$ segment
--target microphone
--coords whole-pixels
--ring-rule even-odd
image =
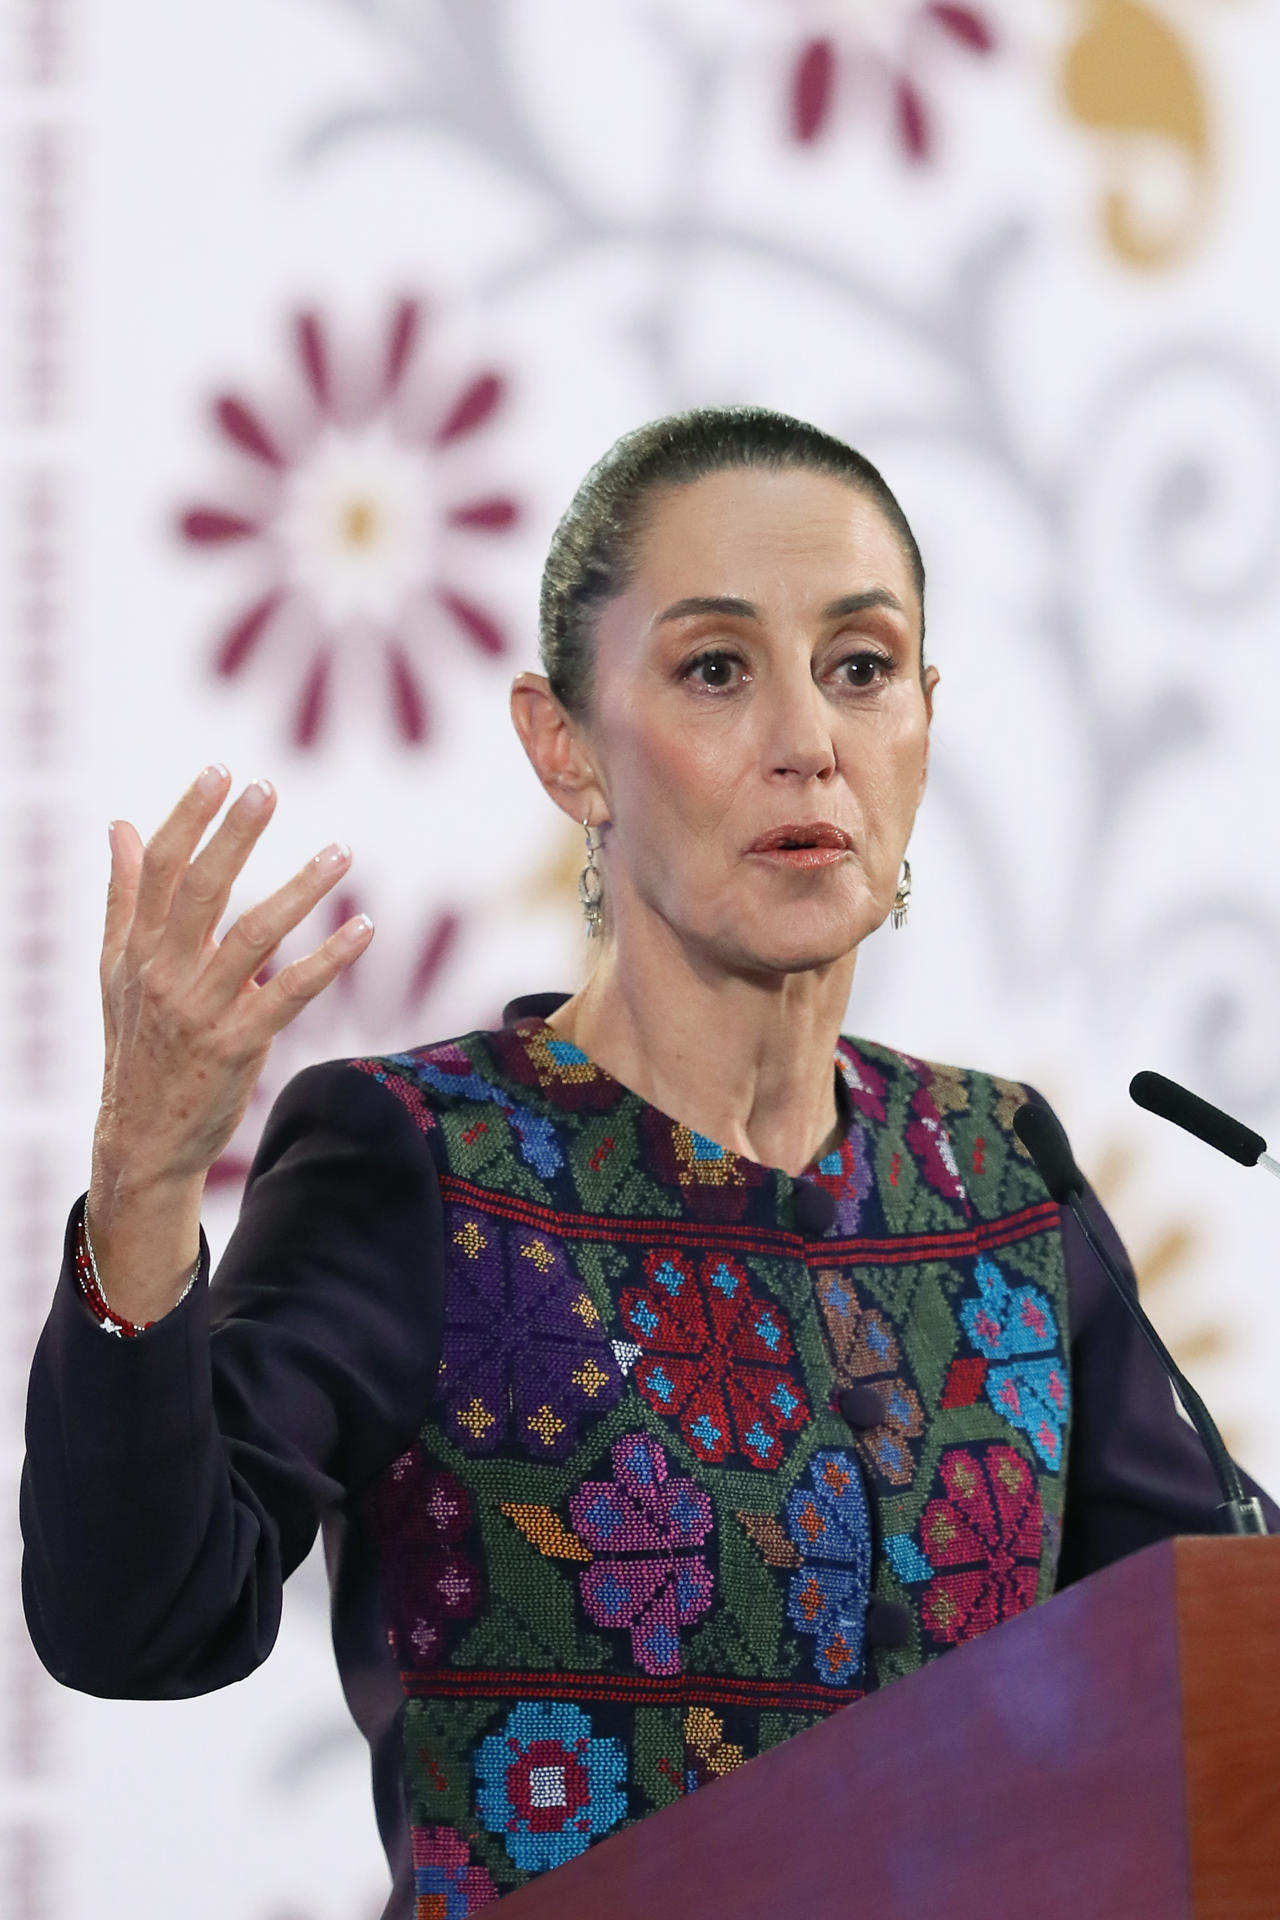
[[[1263,1137],[1215,1106],[1159,1073],[1142,1070],[1130,1082],[1130,1096],[1140,1107],[1170,1121],[1247,1168],[1261,1164],[1280,1178],[1280,1163],[1266,1152],[1267,1142]]]
[[[1267,1528],[1260,1501],[1245,1494],[1240,1475],[1203,1400],[1179,1368],[1122,1273],[1096,1233],[1083,1204],[1084,1183],[1064,1131],[1053,1112],[1039,1103],[1026,1103],[1013,1116],[1013,1128],[1032,1159],[1052,1198],[1071,1211],[1085,1240],[1165,1368],[1177,1396],[1201,1439],[1222,1494],[1223,1530],[1234,1534],[1266,1534]]]

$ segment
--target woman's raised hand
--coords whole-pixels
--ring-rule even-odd
[[[230,790],[230,775],[218,765],[205,769],[145,847],[131,824],[115,822],[101,971],[106,1053],[102,1103],[95,1132],[89,1220],[102,1286],[115,1311],[134,1321],[155,1319],[177,1299],[198,1251],[200,1206],[206,1173],[228,1143],[245,1111],[275,1035],[366,949],[374,931],[366,916],[352,918],[317,948],[259,985],[256,978],[283,940],[344,875],[351,861],[347,848],[329,846],[265,901],[240,914],[220,943],[215,936],[233,885],[274,810],[275,794],[265,781],[252,783],[233,804],[205,847],[195,851]]]

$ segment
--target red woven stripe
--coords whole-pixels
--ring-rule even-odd
[[[612,1673],[511,1672],[443,1669],[405,1671],[400,1678],[409,1697],[547,1699],[639,1705],[706,1705],[831,1713],[863,1695],[859,1691],[775,1680],[758,1680],[721,1676],[678,1675],[659,1677]]]
[[[482,1188],[446,1172],[439,1177],[443,1197],[562,1239],[641,1245],[672,1244],[702,1248],[725,1247],[766,1256],[805,1259],[807,1247],[816,1249],[819,1257],[845,1264],[908,1264],[924,1259],[972,1256],[1058,1227],[1061,1213],[1055,1201],[1040,1202],[1004,1219],[946,1233],[877,1239],[858,1238],[810,1240],[781,1228],[771,1232],[751,1227],[658,1218],[630,1219],[563,1213],[514,1196]]]

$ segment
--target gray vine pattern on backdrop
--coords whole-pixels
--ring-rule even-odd
[[[698,256],[737,255],[798,281],[908,341],[946,376],[947,410],[865,416],[847,428],[889,461],[896,443],[945,443],[987,469],[1039,528],[1046,562],[1038,616],[1025,634],[1061,687],[1078,747],[1077,841],[1061,851],[1062,910],[1049,946],[1019,910],[1017,882],[989,783],[940,753],[934,785],[962,831],[989,934],[990,977],[1003,989],[1045,985],[1073,968],[1099,1007],[1168,969],[1210,929],[1215,947],[1184,1009],[1183,1052],[1205,1092],[1255,1119],[1280,1100],[1280,1023],[1251,1039],[1259,988],[1280,974],[1280,920],[1252,888],[1230,886],[1165,905],[1127,933],[1123,946],[1108,938],[1099,906],[1113,884],[1123,826],[1157,774],[1179,764],[1190,777],[1215,728],[1211,707],[1188,679],[1154,686],[1142,706],[1118,713],[1100,683],[1091,637],[1077,529],[1110,447],[1140,409],[1172,401],[1188,383],[1212,379],[1221,418],[1247,421],[1267,495],[1248,550],[1225,563],[1195,556],[1229,510],[1230,450],[1203,439],[1165,450],[1130,503],[1129,567],[1148,595],[1151,618],[1197,615],[1214,624],[1215,644],[1229,644],[1230,624],[1265,604],[1275,587],[1280,508],[1280,402],[1268,367],[1218,341],[1168,342],[1113,375],[1079,426],[1074,447],[1049,468],[1021,444],[995,363],[1000,304],[1015,276],[1033,268],[1037,236],[1027,216],[1003,214],[963,252],[928,300],[913,303],[845,258],[718,215],[702,193],[719,103],[767,41],[744,48],[717,14],[699,30],[697,5],[634,7],[638,23],[658,39],[679,81],[679,115],[667,160],[667,206],[649,220],[615,216],[584,195],[544,148],[507,54],[506,7],[498,0],[339,0],[381,46],[387,64],[384,92],[329,114],[299,145],[302,162],[322,164],[346,144],[408,129],[450,137],[541,195],[555,216],[550,231],[482,276],[473,290],[477,303],[501,303],[535,280],[566,272],[587,251],[621,245],[645,251],[651,263],[651,295],[634,316],[633,337],[649,355],[655,413],[696,401],[680,373],[680,281]],[[779,7],[775,43],[781,48],[787,9]]]

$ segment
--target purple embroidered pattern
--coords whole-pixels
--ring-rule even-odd
[[[440,1381],[446,1431],[469,1454],[493,1453],[510,1440],[535,1458],[560,1459],[574,1447],[583,1418],[604,1413],[619,1400],[623,1378],[595,1307],[557,1239],[474,1210],[456,1206],[446,1209],[446,1239],[457,1254],[446,1309]]]
[[[644,1259],[650,1287],[625,1291],[621,1300],[623,1325],[645,1353],[631,1374],[637,1389],[656,1412],[679,1421],[682,1433],[701,1460],[720,1462],[736,1451],[758,1468],[776,1468],[785,1453],[783,1435],[797,1432],[810,1418],[801,1385],[787,1368],[795,1355],[780,1310],[752,1294],[743,1268],[729,1255],[706,1254],[697,1265],[680,1254],[654,1252]]]
[[[390,1549],[384,1562],[390,1574],[392,1589],[388,1594],[388,1642],[401,1667],[424,1668],[438,1663],[445,1654],[448,1624],[473,1617],[484,1597],[484,1583],[477,1565],[461,1544],[473,1523],[472,1502],[464,1486],[447,1470],[431,1470],[415,1447],[396,1460],[378,1486],[374,1513],[379,1535]]]
[[[589,1617],[603,1627],[630,1627],[632,1651],[640,1667],[649,1674],[671,1674],[680,1671],[680,1630],[704,1613],[711,1603],[714,1578],[699,1547],[711,1530],[714,1520],[709,1498],[688,1478],[670,1478],[664,1449],[644,1434],[625,1436],[612,1448],[613,1482],[585,1482],[571,1498],[570,1512],[577,1535],[598,1557],[581,1575],[582,1602]]]

